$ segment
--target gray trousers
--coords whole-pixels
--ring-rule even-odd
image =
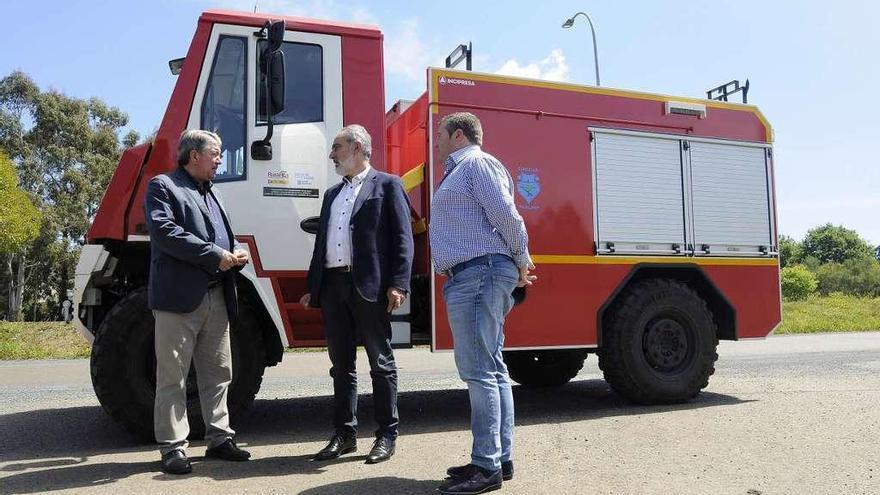
[[[186,439],[189,433],[186,406],[186,380],[191,362],[195,364],[202,413],[206,429],[205,437],[208,448],[217,446],[234,436],[234,431],[230,428],[227,401],[227,391],[232,379],[232,368],[228,316],[222,286],[209,290],[197,309],[189,313],[177,313],[153,310],[155,321],[155,346],[157,362],[156,393],[154,408],[154,432],[162,454],[178,449],[185,450],[188,444]]]

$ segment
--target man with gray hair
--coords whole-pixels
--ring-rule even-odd
[[[196,367],[202,415],[206,426],[207,457],[243,462],[251,456],[234,443],[227,406],[227,390],[233,378],[228,321],[237,313],[237,297],[233,272],[242,268],[249,260],[248,254],[236,242],[218,190],[212,188],[212,181],[221,162],[221,140],[214,132],[187,129],[180,137],[177,169],[167,174],[158,175],[149,182],[144,205],[146,222],[150,236],[151,260],[148,287],[148,302],[155,318],[156,394],[154,409],[154,431],[162,455],[161,469],[168,474],[183,474],[191,472],[191,465],[185,453],[189,431],[186,407],[186,381],[191,361]]]
[[[391,346],[391,328],[389,314],[402,305],[409,292],[413,249],[409,202],[399,177],[374,170],[370,164],[371,138],[361,125],[348,125],[335,136],[329,156],[343,181],[328,189],[324,196],[316,242],[308,274],[308,292],[299,300],[304,307],[321,307],[334,387],[334,434],[326,447],[313,458],[322,462],[356,450],[357,408],[356,347],[359,339],[366,351],[371,369],[376,424],[375,441],[366,459],[367,465],[387,460],[394,454],[398,427],[397,398],[397,370]]]

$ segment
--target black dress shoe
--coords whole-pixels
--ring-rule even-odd
[[[230,461],[248,461],[251,455],[248,451],[240,449],[235,443],[233,439],[230,438],[221,444],[215,447],[207,449],[205,456],[208,458],[215,458]]]
[[[369,453],[365,462],[367,464],[373,464],[385,461],[391,458],[395,451],[395,440],[387,437],[378,437],[374,443]]]
[[[447,475],[452,478],[461,478],[461,477],[469,474],[472,464],[461,466],[447,468]],[[501,463],[501,468],[503,481],[507,481],[512,480],[514,473],[513,461],[506,461]]]
[[[489,472],[473,465],[467,465],[467,472],[463,472],[461,477],[454,477],[447,480],[437,488],[443,495],[476,495],[500,489],[502,485],[502,472],[500,469],[494,472]]]
[[[327,446],[317,453],[313,458],[313,460],[320,461],[335,459],[342,455],[356,451],[357,449],[355,436],[341,434],[337,433],[331,439]]]
[[[161,464],[162,471],[168,474],[173,474],[178,475],[190,473],[192,470],[191,463],[183,451],[178,449],[162,455]]]

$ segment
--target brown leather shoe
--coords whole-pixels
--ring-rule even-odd
[[[357,451],[356,437],[337,433],[332,437],[327,446],[317,453],[312,459],[320,462],[337,458],[342,455]]]
[[[395,439],[384,437],[378,437],[374,443],[369,453],[365,462],[367,464],[373,464],[385,461],[391,458],[395,452]]]

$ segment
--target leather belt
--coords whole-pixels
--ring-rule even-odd
[[[350,264],[345,266],[343,266],[328,268],[326,268],[327,271],[331,273],[347,273],[352,271]]]
[[[490,264],[492,260],[502,260],[513,261],[513,259],[509,256],[497,253],[492,253],[477,257],[476,257],[464,262],[457,264],[444,273],[449,277],[451,277],[463,270],[474,266]]]

